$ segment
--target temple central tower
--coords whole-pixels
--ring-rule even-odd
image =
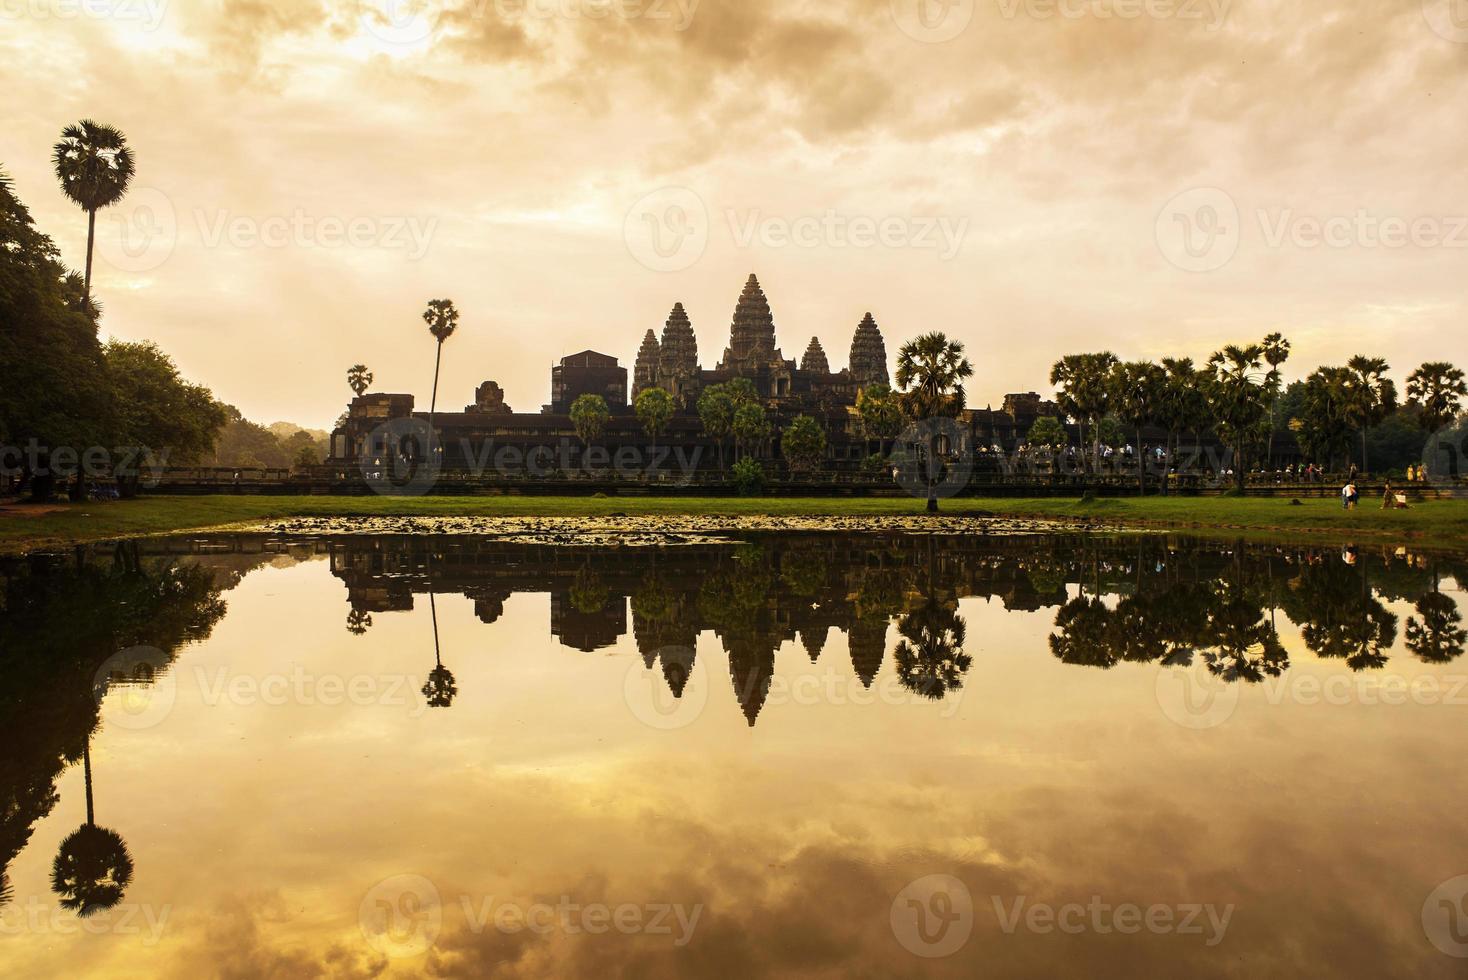
[[[739,299],[732,322],[730,343],[719,369],[743,369],[759,367],[783,360],[782,352],[776,347],[775,328],[769,304],[756,276],[751,274]]]

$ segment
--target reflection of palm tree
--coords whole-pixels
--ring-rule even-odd
[[[1211,613],[1205,629],[1203,656],[1211,673],[1227,681],[1261,682],[1265,676],[1278,677],[1289,664],[1288,655],[1273,624],[1265,618],[1264,609],[1231,588]]]
[[[1460,625],[1464,619],[1452,598],[1437,591],[1424,594],[1415,607],[1418,617],[1409,617],[1406,626],[1406,646],[1422,661],[1430,663],[1446,663],[1462,655],[1468,640],[1468,633]]]
[[[457,694],[457,689],[454,674],[442,665],[437,618],[435,595],[430,591],[429,595],[434,637],[436,666],[430,673],[422,691],[430,708],[450,708]]]
[[[971,665],[972,658],[963,652],[967,625],[954,606],[946,605],[930,597],[920,608],[900,618],[897,629],[902,638],[894,652],[899,679],[905,688],[931,700],[939,700],[962,686],[963,677]]]
[[[115,906],[121,899],[133,873],[133,863],[125,843],[118,833],[95,825],[89,745],[83,747],[87,813],[87,822],[62,841],[53,865],[52,888],[60,897],[60,905],[84,917]]]
[[[1055,624],[1056,630],[1048,639],[1053,654],[1064,663],[1109,668],[1117,663],[1117,655],[1111,644],[1111,613],[1100,599],[1080,596],[1064,604],[1057,615]]]
[[[365,611],[353,609],[349,613],[346,627],[348,632],[356,636],[364,635],[372,625],[372,616]]]

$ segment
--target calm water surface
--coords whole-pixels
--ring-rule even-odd
[[[652,549],[553,547],[466,537],[186,538],[0,563],[0,972],[9,977],[176,977],[953,975],[1462,976],[1468,962],[1468,856],[1462,748],[1468,738],[1464,557],[1401,548],[1204,543],[1155,536],[829,537],[810,535]]]

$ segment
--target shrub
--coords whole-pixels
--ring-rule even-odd
[[[758,493],[763,487],[765,473],[762,466],[758,461],[747,456],[735,463],[732,472],[735,484],[740,493],[746,495],[752,495]]]

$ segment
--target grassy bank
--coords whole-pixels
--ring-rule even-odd
[[[34,509],[17,504],[0,510],[0,551],[9,553],[119,537],[197,530],[266,519],[302,516],[500,516],[699,515],[852,516],[922,514],[924,501],[906,498],[580,498],[558,497],[409,498],[265,497],[159,497],[128,501],[54,506]],[[1468,547],[1468,500],[1431,501],[1407,511],[1383,511],[1370,503],[1348,514],[1333,500],[1309,500],[1293,507],[1288,500],[1268,498],[1128,498],[1100,500],[1089,504],[1063,499],[978,499],[943,502],[944,514],[1047,518],[1070,521],[1218,531],[1326,535],[1345,540],[1366,535],[1429,539],[1436,544]]]

